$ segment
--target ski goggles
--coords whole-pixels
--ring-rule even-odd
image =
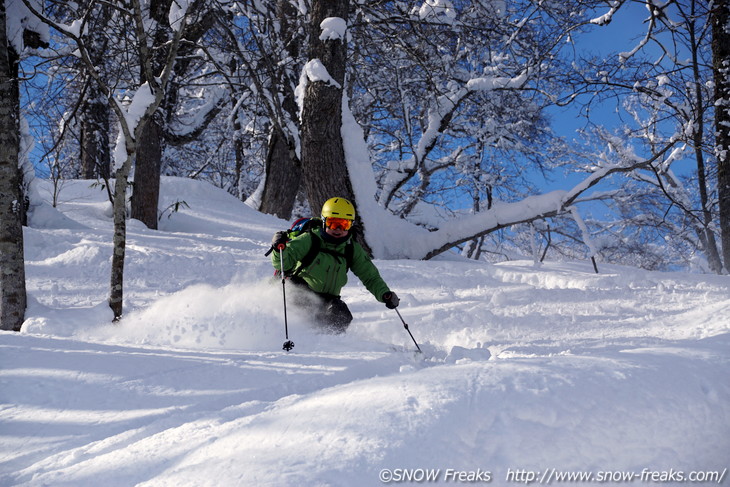
[[[327,228],[335,230],[338,229],[345,231],[349,231],[352,226],[353,222],[352,220],[341,218],[335,218],[329,217],[325,219],[325,225]]]

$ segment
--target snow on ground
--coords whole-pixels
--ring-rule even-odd
[[[221,190],[200,182],[166,177],[163,182],[161,208],[181,199],[189,206],[162,220],[160,231],[151,231],[133,220],[128,227],[124,320],[113,326],[107,300],[111,250],[111,211],[104,192],[87,181],[69,181],[61,191],[59,208],[36,207],[25,236],[29,307],[22,333],[0,333],[0,486],[367,486],[395,484],[559,483],[562,475],[593,475],[583,483],[633,477],[635,483],[698,479],[714,484],[727,482],[730,452],[730,277],[656,272],[600,264],[600,275],[587,262],[547,263],[539,267],[527,261],[490,265],[450,256],[431,261],[377,261],[384,278],[401,297],[400,311],[425,353],[420,357],[397,315],[373,299],[354,276],[342,295],[356,318],[346,336],[321,335],[305,314],[289,306],[289,333],[296,346],[290,354],[280,350],[284,339],[282,291],[264,254],[273,232],[289,224],[255,212]],[[40,192],[48,201],[50,186],[42,182]]]

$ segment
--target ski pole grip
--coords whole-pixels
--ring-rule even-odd
[[[282,244],[278,244],[277,248],[278,250],[282,250],[286,247],[285,244],[281,243]]]

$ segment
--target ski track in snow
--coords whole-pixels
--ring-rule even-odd
[[[132,220],[129,225],[125,283],[125,317],[114,326],[106,303],[111,253],[111,213],[103,193],[83,181],[68,182],[62,191],[60,208],[37,207],[25,234],[27,283],[30,301],[23,333],[0,332],[0,485],[5,486],[365,486],[380,485],[381,469],[439,469],[443,484],[445,469],[490,471],[493,485],[509,485],[507,473],[514,469],[583,471],[722,470],[730,466],[730,276],[660,273],[598,263],[600,275],[584,262],[548,263],[538,266],[526,261],[490,265],[448,256],[426,262],[400,260],[376,262],[383,276],[401,298],[400,311],[425,353],[419,356],[396,314],[374,300],[354,276],[342,294],[356,318],[346,336],[323,335],[295,308],[288,309],[290,338],[297,344],[291,354],[281,351],[284,336],[280,281],[271,282],[272,268],[264,254],[272,233],[289,223],[255,212],[212,185],[183,179],[163,178],[161,209],[181,198],[190,206],[162,220],[158,232]]]

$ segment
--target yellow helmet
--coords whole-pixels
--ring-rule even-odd
[[[355,220],[355,209],[353,204],[347,199],[339,197],[334,197],[326,201],[322,207],[321,216],[323,220],[327,218],[342,218],[350,220]]]

